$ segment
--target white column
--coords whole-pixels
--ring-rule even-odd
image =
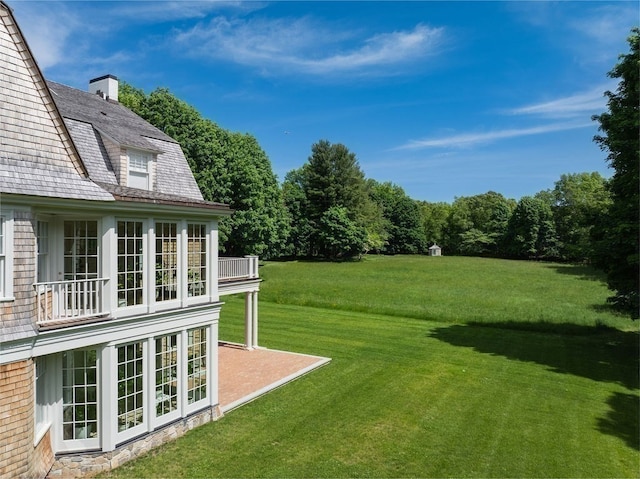
[[[209,327],[210,332],[209,334],[210,340],[207,346],[208,348],[208,357],[207,372],[209,377],[207,394],[210,399],[210,406],[216,406],[219,404],[218,393],[219,376],[218,369],[219,371],[218,348],[218,318]]]
[[[117,437],[117,369],[116,364],[117,355],[114,346],[107,346],[102,349],[100,357],[100,414],[101,446],[103,451],[111,451],[115,449]]]
[[[102,220],[101,269],[101,276],[110,278],[109,279],[102,291],[103,297],[103,301],[102,305],[103,311],[109,311],[114,316],[118,304],[117,297],[118,274],[117,267],[117,249],[116,226],[115,216],[105,216]],[[55,272],[56,270],[52,264],[52,268]]]
[[[155,223],[153,219],[149,219],[147,256],[146,260],[147,282],[145,283],[148,296],[148,310],[150,314],[156,311],[156,296],[155,292],[156,284],[156,274],[155,270],[156,266],[156,238]]]
[[[254,348],[252,343],[253,335],[252,328],[253,330],[253,320],[252,293],[246,291],[245,296],[245,347],[250,350]]]
[[[257,349],[258,345],[258,292],[257,291],[250,293],[252,297],[252,346]]]
[[[218,247],[218,225],[217,221],[210,222],[210,231],[208,249],[208,257],[211,263],[208,268],[209,274],[207,280],[209,298],[210,302],[219,301],[218,285],[219,277],[218,269],[219,265],[218,256],[219,258]]]

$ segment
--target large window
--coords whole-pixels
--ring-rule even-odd
[[[97,221],[64,221],[64,280],[77,280],[94,279],[98,278],[98,228]],[[42,233],[47,235],[41,239],[44,247],[44,242],[48,239],[48,231],[45,227],[46,223],[44,223]],[[40,234],[40,228],[41,224],[39,221],[38,225]],[[46,247],[48,252],[48,244]]]
[[[188,371],[187,384],[187,391],[188,403],[191,404],[206,398],[207,372],[207,340],[205,327],[187,331],[188,352],[187,365]]]
[[[118,305],[119,307],[143,304],[143,271],[144,267],[143,248],[143,223],[140,221],[117,221],[117,230],[118,242],[117,249],[118,275]]]
[[[64,351],[62,359],[63,427],[63,440],[78,440],[94,438],[98,438],[98,391],[97,368],[97,351],[93,349],[87,350]]]
[[[206,225],[202,224],[188,224],[187,230],[188,234],[188,249],[187,253],[188,261],[188,296],[198,296],[206,294],[206,271],[207,259],[206,236]]]
[[[149,190],[151,189],[150,172],[150,166],[152,158],[151,154],[133,150],[128,150],[129,165],[128,172],[128,186],[134,188]]]
[[[178,406],[178,391],[177,387],[178,369],[178,338],[177,334],[173,334],[160,337],[155,339],[155,383],[156,415],[158,418],[176,410]]]
[[[117,384],[118,397],[117,412],[118,432],[125,431],[143,423],[144,419],[144,401],[143,342],[139,342],[117,347],[117,355],[118,359],[117,370],[118,377]]]
[[[177,241],[177,227],[176,223],[162,223],[158,222],[156,225],[156,238],[155,279],[156,301],[163,301],[176,299],[177,295],[178,260]]]

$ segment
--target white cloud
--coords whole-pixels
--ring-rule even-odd
[[[568,22],[568,25],[576,31],[581,33],[598,44],[609,46],[618,44],[621,39],[625,39],[630,34],[630,27],[638,23],[638,7],[637,3],[627,2],[620,2],[619,4],[602,6],[589,11],[589,15],[582,17],[575,17]]]
[[[316,22],[310,18],[250,19],[228,19],[224,17],[216,17],[206,24],[200,24],[190,30],[178,33],[174,39],[184,50],[201,57],[226,60],[258,68],[266,72],[283,69],[299,73],[320,74],[350,73],[403,64],[436,53],[443,40],[444,32],[443,28],[433,28],[420,24],[411,30],[382,33],[359,39],[359,32],[346,29],[341,30]]]
[[[246,12],[254,11],[263,8],[265,4],[261,2],[212,0],[186,1],[148,1],[143,0],[125,3],[115,2],[115,6],[110,12],[115,16],[126,17],[132,21],[151,23],[157,22],[204,18],[211,13],[226,10]]]
[[[605,110],[607,101],[603,94],[607,90],[615,89],[615,83],[608,85],[602,85],[594,88],[588,91],[548,101],[512,109],[506,112],[513,115],[536,115],[545,117],[562,118],[569,118],[582,117],[601,112]]]
[[[566,122],[564,123],[556,123],[525,128],[515,128],[476,133],[465,133],[437,138],[429,138],[421,140],[412,140],[396,148],[398,150],[404,150],[432,148],[464,148],[484,143],[490,143],[498,140],[549,133],[589,127],[593,126],[593,123],[586,123]]]
[[[62,5],[57,3],[25,2],[18,2],[12,5],[15,15],[39,66],[43,69],[53,66],[65,60],[67,48],[67,41],[80,24],[77,17]]]

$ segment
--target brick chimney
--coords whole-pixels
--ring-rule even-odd
[[[100,95],[103,99],[109,100],[118,101],[118,79],[113,75],[109,74],[90,80],[89,83],[89,92]]]

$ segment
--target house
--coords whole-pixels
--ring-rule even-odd
[[[8,6],[0,0],[0,478],[75,475],[104,470],[141,451],[218,416],[218,324],[223,294],[245,293],[245,348],[257,347],[258,274],[256,257],[218,258],[218,220],[232,213],[227,205],[204,201],[178,143],[119,104],[117,78],[109,75],[91,81],[88,93],[45,80]]]
[[[429,256],[441,256],[442,254],[442,252],[441,247],[434,243],[433,245],[428,248],[428,252]]]

